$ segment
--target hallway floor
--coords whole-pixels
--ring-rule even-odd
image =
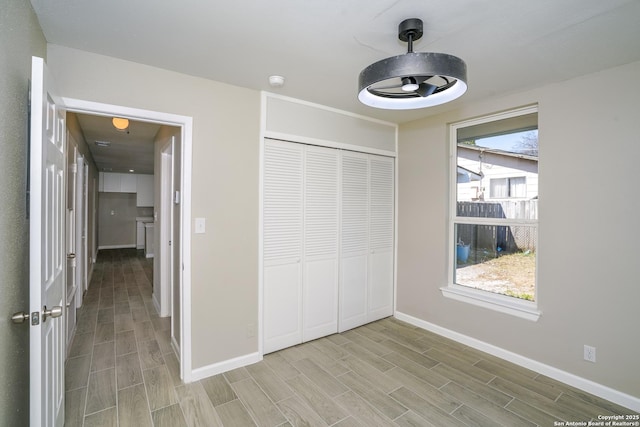
[[[152,262],[134,250],[112,250],[100,252],[85,303],[79,313],[79,326],[66,367],[66,426],[110,426],[123,427],[170,426],[242,427],[329,426],[341,427],[362,426],[554,426],[556,421],[586,422],[602,415],[630,415],[634,412],[534,372],[391,318],[266,355],[261,362],[185,385],[179,380],[179,363],[169,343],[170,319],[158,317],[151,301]]]
[[[65,380],[66,391],[65,414],[65,426],[122,426],[129,425],[144,426],[144,419],[149,426],[153,417],[158,418],[156,411],[178,403],[172,386],[179,383],[179,363],[170,344],[170,317],[159,318],[151,300],[153,269],[153,259],[145,258],[142,251],[131,249],[114,250],[100,250],[90,284],[81,308],[78,312],[78,326],[66,365]]]

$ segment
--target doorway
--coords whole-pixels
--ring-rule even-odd
[[[173,139],[174,150],[182,154],[173,160],[174,167],[169,180],[168,169],[163,170],[160,163],[159,152],[155,155],[155,161],[160,171],[159,187],[165,190],[166,182],[172,182],[169,194],[173,194],[177,181],[180,187],[179,196],[174,197],[171,211],[173,215],[169,217],[170,221],[163,221],[161,216],[158,230],[166,229],[166,223],[170,222],[171,246],[169,269],[173,265],[180,265],[183,269],[173,269],[168,277],[176,286],[167,288],[158,287],[159,296],[158,300],[166,299],[169,303],[161,315],[172,315],[172,343],[180,362],[180,376],[184,382],[190,382],[191,373],[190,330],[190,257],[190,223],[181,219],[190,217],[191,149],[192,119],[189,117],[72,99],[64,99],[68,111],[75,113],[107,117],[119,117],[142,122],[157,124],[164,128],[177,130],[177,138]],[[167,267],[162,264],[163,251],[160,251],[157,259],[158,269],[154,268],[154,274],[159,278],[163,276],[162,270],[166,271]],[[158,246],[163,233],[158,232],[154,238]],[[155,219],[160,215],[154,211],[151,216]]]

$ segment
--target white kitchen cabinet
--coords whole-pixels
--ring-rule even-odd
[[[154,207],[154,175],[143,174],[139,174],[135,176],[137,180],[136,187],[136,201],[138,207]]]
[[[136,193],[137,180],[135,174],[130,174],[122,173],[121,176],[121,182],[120,191],[126,193]]]
[[[100,186],[104,192],[121,192],[121,175],[123,174],[117,173],[102,173],[103,182]]]
[[[145,231],[145,245],[144,249],[146,258],[154,258],[154,224],[155,223],[151,222],[144,223]]]
[[[145,247],[145,222],[138,220],[136,222],[136,249],[144,249]]]
[[[137,185],[136,174],[119,173],[99,172],[99,191],[104,192],[113,192],[136,193],[136,183]]]

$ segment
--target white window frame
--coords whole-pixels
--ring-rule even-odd
[[[527,192],[527,180],[526,176],[510,176],[506,177],[497,177],[489,179],[489,199],[522,199],[526,198]],[[493,194],[493,189],[492,182],[499,180],[504,180],[506,185],[507,195],[505,196],[497,196]],[[516,179],[520,179],[524,180],[524,195],[511,195],[511,182]]]
[[[456,216],[457,208],[457,186],[456,173],[450,173],[449,182],[449,223],[448,246],[448,274],[447,285],[441,288],[443,296],[525,319],[537,322],[541,314],[538,308],[538,253],[536,249],[536,280],[534,301],[530,301],[455,284],[454,280],[456,244],[455,239],[455,224],[491,225],[502,226],[533,225],[538,226],[538,220],[521,220],[494,218],[460,217]],[[538,112],[537,104],[455,123],[449,124],[450,166],[450,171],[457,171],[457,135],[458,129],[489,122],[496,121]]]

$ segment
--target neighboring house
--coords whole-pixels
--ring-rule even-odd
[[[510,200],[530,200],[538,197],[538,158],[534,156],[492,149],[464,144],[458,144],[457,156],[458,174],[458,201],[487,201],[496,202]]]

